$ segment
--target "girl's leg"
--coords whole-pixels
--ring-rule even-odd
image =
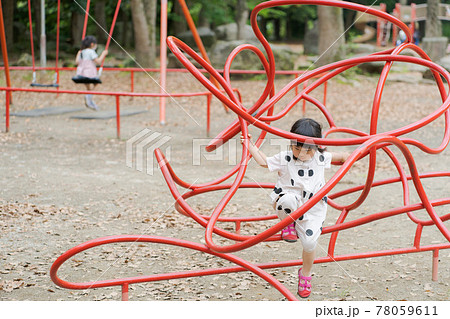
[[[297,233],[302,243],[303,249],[302,255],[303,265],[301,269],[299,269],[299,282],[298,293],[300,297],[305,298],[309,296],[311,292],[311,275],[312,267],[314,263],[316,246],[321,233],[322,233],[322,225],[326,215],[326,205],[321,201],[310,209],[310,210],[298,219],[296,223],[296,227]]]
[[[302,275],[305,276],[309,277],[311,274],[311,272],[315,257],[315,250],[308,252],[304,250],[303,249],[302,256],[303,263],[302,270]]]
[[[99,109],[97,105],[95,103],[92,98],[92,94],[87,94],[85,97],[85,102],[87,107],[89,108],[97,111]],[[88,83],[87,85],[86,83],[86,88],[88,91],[92,91],[95,87],[95,85]]]
[[[274,204],[274,207],[279,218],[282,219],[286,218],[291,213],[298,209],[300,204],[300,200],[298,196],[292,193],[282,193],[278,199]],[[288,225],[284,230],[283,228],[281,235],[282,239],[288,242],[293,242],[297,241],[298,237],[295,228],[295,221],[296,220],[292,219],[292,223]]]

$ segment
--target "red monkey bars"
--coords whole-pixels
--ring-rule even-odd
[[[257,48],[246,45],[238,47],[229,57],[223,76],[184,43],[173,37],[168,37],[168,46],[181,62],[208,90],[237,115],[237,120],[222,132],[207,146],[207,150],[215,149],[237,134],[247,137],[249,123],[262,130],[255,145],[260,146],[267,132],[282,138],[323,145],[340,146],[353,145],[358,147],[327,183],[305,204],[275,225],[256,235],[240,235],[241,223],[277,219],[277,215],[252,217],[226,217],[220,216],[236,192],[244,188],[273,188],[275,184],[242,183],[250,156],[248,150],[248,138],[244,139],[241,161],[227,173],[210,182],[199,184],[189,184],[177,176],[161,150],[157,149],[155,154],[163,175],[176,202],[176,207],[179,212],[192,218],[205,228],[205,245],[178,239],[153,236],[114,236],[95,239],[70,249],[56,260],[51,269],[51,278],[59,286],[71,289],[84,289],[111,286],[122,286],[122,299],[128,299],[128,285],[136,283],[244,271],[251,271],[267,281],[289,300],[296,300],[295,296],[277,280],[269,275],[264,269],[302,265],[302,260],[295,260],[261,264],[254,264],[231,254],[262,242],[280,240],[279,232],[295,219],[299,218],[326,195],[330,206],[341,212],[334,225],[323,228],[323,234],[331,233],[328,249],[328,256],[315,259],[315,263],[321,263],[429,251],[433,252],[432,279],[437,280],[437,258],[440,250],[450,248],[450,232],[444,223],[450,219],[450,214],[439,215],[434,208],[450,204],[450,198],[430,199],[423,188],[422,179],[450,177],[450,172],[419,173],[409,147],[414,146],[428,154],[438,154],[446,148],[450,139],[450,99],[447,95],[450,75],[445,69],[432,62],[420,48],[413,44],[410,29],[399,20],[383,12],[353,3],[330,0],[288,0],[263,2],[254,8],[251,18],[253,30],[264,48],[267,57]],[[366,12],[394,24],[405,32],[407,39],[405,43],[394,49],[366,56],[339,61],[305,73],[302,77],[293,80],[276,93],[274,88],[275,60],[269,45],[257,26],[257,14],[264,9],[278,5],[311,4],[337,7]],[[72,283],[61,280],[57,275],[57,270],[68,259],[82,251],[97,246],[116,242],[147,242],[174,245],[214,255],[236,263],[237,267],[227,267],[127,278],[80,283]],[[380,103],[387,75],[394,62],[414,63],[428,67],[434,75],[443,104],[430,114],[412,124],[389,131],[379,133],[377,128]],[[374,61],[385,62],[374,96],[369,132],[360,131],[349,127],[337,126],[331,114],[320,101],[311,97],[309,93],[329,79],[359,64]],[[378,220],[390,217],[405,213],[416,226],[412,246],[344,255],[335,254],[336,242],[339,232]],[[267,77],[267,84],[258,101],[247,110],[233,93],[229,76],[231,62],[235,55],[246,49],[252,50],[261,58]],[[330,127],[323,138],[314,138],[293,134],[270,125],[287,114],[302,99],[311,102],[323,113]],[[373,188],[398,183],[403,191],[403,206],[346,221],[347,217],[364,202]],[[405,135],[424,127],[442,116],[445,120],[444,134],[440,145],[433,148]],[[331,193],[357,160],[369,156],[369,166],[365,184],[342,191]],[[225,195],[209,216],[197,213],[186,200],[191,197],[218,190],[226,190]],[[398,176],[379,181],[374,180],[375,167],[378,150],[385,152],[395,166]],[[317,75],[321,77],[302,90],[277,114],[273,114],[275,104],[289,92]],[[441,243],[421,245],[423,227],[436,227],[442,236]],[[188,55],[201,65],[223,89],[219,89],[201,72],[196,68],[184,54]],[[354,193],[359,194],[353,202],[338,205],[336,199]],[[235,233],[218,227],[217,222],[233,222],[237,225]],[[407,181],[412,181],[419,199],[418,203],[410,203],[410,187]],[[388,147],[396,148],[407,163],[408,169],[403,168],[397,155]],[[356,137],[331,139],[327,137],[334,133],[347,133]],[[417,52],[420,58],[399,55],[405,48]],[[229,240],[228,244],[220,244],[214,241],[213,234]],[[414,214],[421,210],[427,211],[427,218],[419,218]],[[187,189],[185,195],[179,192],[177,185]],[[227,184],[222,182],[235,178]]]

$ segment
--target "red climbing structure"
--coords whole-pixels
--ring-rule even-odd
[[[267,59],[259,49],[250,45],[239,46],[230,55],[226,64],[223,76],[184,43],[173,37],[168,37],[168,46],[188,70],[216,97],[237,115],[237,119],[207,145],[207,151],[212,151],[238,134],[248,136],[249,123],[262,130],[255,145],[260,146],[267,133],[283,138],[303,142],[307,139],[318,145],[331,146],[359,146],[320,191],[315,194],[311,199],[288,217],[256,235],[240,235],[241,223],[278,219],[277,215],[254,217],[226,217],[221,215],[235,193],[244,188],[273,188],[274,184],[243,183],[249,159],[248,139],[245,139],[240,163],[227,173],[210,182],[202,184],[191,184],[179,178],[160,149],[156,149],[155,154],[163,175],[176,202],[176,210],[193,219],[205,229],[205,244],[197,243],[180,239],[154,236],[113,236],[92,240],[70,249],[58,258],[51,268],[51,278],[59,286],[71,289],[83,289],[113,286],[121,286],[124,300],[128,299],[128,285],[137,283],[245,271],[250,271],[267,281],[289,300],[297,299],[285,286],[264,270],[268,269],[301,265],[301,260],[282,261],[262,264],[254,264],[232,254],[265,241],[280,241],[280,231],[294,220],[299,218],[327,194],[329,206],[341,212],[334,225],[323,228],[323,234],[331,233],[328,248],[328,256],[315,259],[315,263],[321,263],[429,251],[433,254],[432,280],[437,280],[438,251],[450,248],[450,231],[444,223],[450,219],[450,214],[438,215],[436,207],[450,204],[450,198],[430,199],[422,184],[422,179],[450,177],[450,172],[419,173],[410,150],[412,146],[428,154],[440,154],[450,141],[449,90],[450,75],[445,69],[431,61],[424,51],[412,43],[412,35],[410,29],[398,19],[384,12],[353,3],[331,0],[283,0],[263,2],[255,7],[251,15],[251,23],[255,34],[264,48]],[[305,73],[302,77],[293,80],[278,92],[274,90],[275,60],[269,45],[257,26],[257,13],[266,8],[293,4],[325,5],[365,12],[392,23],[407,34],[407,41],[396,48],[361,57],[352,58],[327,65]],[[97,246],[119,242],[144,242],[168,244],[207,253],[233,262],[237,266],[208,269],[81,283],[66,282],[57,277],[57,271],[65,261],[84,250]],[[378,132],[378,112],[387,76],[394,62],[403,62],[426,66],[433,74],[443,103],[432,113],[412,124],[386,132]],[[385,62],[374,96],[369,131],[365,132],[349,127],[339,126],[323,103],[310,96],[311,92],[331,78],[359,64],[374,61]],[[408,247],[341,255],[335,253],[337,235],[342,231],[378,220],[387,218],[405,213],[416,226],[416,231],[412,238],[412,245]],[[251,50],[258,55],[267,75],[267,83],[260,97],[251,108],[246,109],[232,91],[229,74],[232,59],[243,50]],[[280,119],[302,100],[306,100],[317,107],[324,115],[330,127],[323,138],[314,138],[293,134],[270,125]],[[370,214],[347,221],[347,217],[364,202],[373,188],[397,183],[403,192],[403,206]],[[446,122],[441,143],[438,147],[433,148],[405,135],[427,126],[430,122],[443,117]],[[369,161],[366,182],[362,185],[333,193],[335,187],[357,161],[368,155]],[[199,214],[186,201],[193,196],[225,189],[225,195],[210,215]],[[387,154],[399,175],[383,180],[374,180],[378,151]],[[317,75],[319,79],[308,85],[296,95],[279,113],[274,114],[274,105],[288,93]],[[436,227],[442,235],[441,243],[421,245],[423,227]],[[191,63],[185,54],[199,63],[221,85],[221,90]],[[347,204],[337,204],[336,199],[357,193],[357,199]],[[411,204],[409,181],[413,181],[414,189],[421,200]],[[219,227],[217,222],[234,222],[236,226],[234,232]],[[397,148],[408,165],[407,171],[403,168],[398,157],[389,147]],[[355,137],[330,139],[329,135],[345,132]],[[404,56],[399,54],[406,49],[415,51],[420,57]],[[229,239],[230,244],[222,245],[214,240],[213,236]],[[422,210],[428,214],[428,218],[417,218],[416,213]],[[179,192],[177,185],[188,190],[183,195]]]

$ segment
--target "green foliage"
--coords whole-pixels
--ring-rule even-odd
[[[443,36],[448,37],[450,40],[450,21],[442,21],[442,32]]]
[[[199,20],[201,15],[213,25],[219,25],[227,23],[234,21],[234,11],[233,9],[235,1],[231,1],[215,0],[197,0],[190,3],[188,3],[189,7],[189,11],[195,23],[197,24]],[[182,16],[181,19],[185,19]]]

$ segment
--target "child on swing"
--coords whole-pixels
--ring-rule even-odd
[[[77,75],[88,78],[97,79],[99,84],[101,83],[98,79],[96,64],[101,64],[105,58],[108,53],[108,49],[103,51],[99,57],[95,50],[96,50],[97,46],[97,39],[93,36],[86,36],[82,41],[81,48],[78,52],[76,57],[77,71]],[[92,98],[92,94],[87,94],[85,97],[85,106],[95,111],[99,110],[98,106],[95,103]],[[85,83],[87,90],[90,91],[94,90],[97,83]]]
[[[272,204],[279,218],[283,219],[291,213],[295,211],[325,185],[324,168],[330,168],[332,161],[343,162],[348,158],[349,153],[331,153],[315,145],[291,141],[290,150],[281,152],[271,157],[267,157],[250,141],[249,152],[260,166],[267,168],[272,172],[278,172],[278,177],[275,187],[270,195]],[[327,204],[326,196],[302,216],[283,229],[281,235],[282,239],[288,242],[296,242],[299,238],[303,247],[302,257],[303,261],[303,267],[299,269],[298,274],[299,278],[298,293],[300,297],[305,298],[311,294],[311,270],[314,262],[316,245],[322,230],[322,226],[326,216]],[[289,132],[318,139],[322,137],[322,129],[320,124],[314,120],[307,118],[302,118],[294,123]]]

